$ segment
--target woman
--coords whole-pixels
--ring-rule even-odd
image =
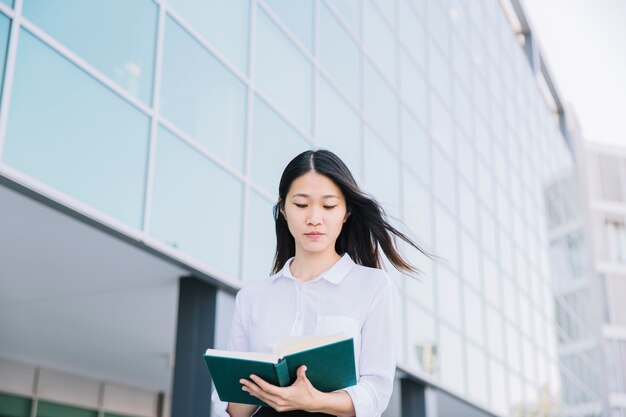
[[[381,207],[374,199],[361,191],[346,165],[332,152],[325,150],[310,150],[299,154],[286,167],[279,183],[279,199],[274,209],[277,243],[272,276],[268,280],[248,286],[237,293],[228,349],[242,351],[271,352],[275,342],[289,335],[324,335],[341,332],[354,336],[357,377],[357,385],[327,394],[316,390],[307,379],[305,366],[299,367],[297,380],[289,387],[274,386],[253,375],[240,381],[243,390],[265,402],[269,407],[220,402],[214,391],[213,398],[217,415],[236,417],[287,415],[294,416],[346,416],[369,417],[380,416],[387,406],[392,392],[395,369],[396,336],[394,331],[397,288],[382,268],[380,248],[393,266],[404,272],[417,272],[416,268],[402,258],[395,246],[394,238],[398,237],[426,255],[415,243],[388,223]]]

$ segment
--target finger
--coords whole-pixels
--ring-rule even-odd
[[[263,401],[274,408],[275,408],[280,398],[263,390],[263,389],[253,382],[247,380],[243,380],[246,381],[242,389],[247,392],[251,395]]]
[[[307,379],[306,374],[307,369],[306,365],[303,365],[299,367],[297,371],[297,378],[300,379]]]
[[[253,374],[254,375],[250,375],[250,379],[261,389],[265,392],[270,394],[273,395],[278,395],[279,393],[280,388],[265,381],[261,378]]]

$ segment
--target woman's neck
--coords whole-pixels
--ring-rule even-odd
[[[333,250],[333,251],[326,253],[312,253],[308,252],[300,253],[296,250],[296,254],[290,265],[290,271],[292,275],[302,283],[310,281],[329,269],[342,257]]]

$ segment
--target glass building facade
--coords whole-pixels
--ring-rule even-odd
[[[448,0],[240,0],[207,2],[199,0],[112,0],[108,2],[17,0],[0,2],[0,52],[3,84],[0,114],[0,175],[11,177],[77,211],[233,288],[268,277],[275,243],[271,210],[283,166],[297,153],[315,147],[329,148],[346,162],[363,188],[375,196],[399,226],[442,260],[434,262],[406,250],[406,255],[424,271],[420,281],[389,270],[403,294],[399,369],[443,392],[465,400],[487,414],[560,416],[562,387],[557,341],[544,187],[558,173],[571,168],[573,158],[528,60],[500,2]],[[220,291],[216,345],[224,344],[232,306],[232,293]],[[397,390],[387,415],[400,416]],[[616,225],[614,241],[621,239]]]

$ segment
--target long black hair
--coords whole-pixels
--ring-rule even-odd
[[[401,239],[431,259],[433,257],[408,237],[390,224],[382,207],[374,198],[361,190],[344,162],[336,154],[324,149],[317,149],[303,152],[290,161],[284,170],[279,183],[279,198],[273,209],[277,243],[272,273],[280,271],[288,259],[295,255],[295,241],[289,230],[287,222],[281,211],[284,207],[287,194],[294,180],[309,172],[316,172],[329,178],[339,187],[345,198],[348,216],[335,243],[335,249],[338,254],[348,253],[357,264],[382,269],[381,249],[393,266],[400,271],[408,273],[419,273],[418,269],[402,257],[396,247],[396,237]]]

